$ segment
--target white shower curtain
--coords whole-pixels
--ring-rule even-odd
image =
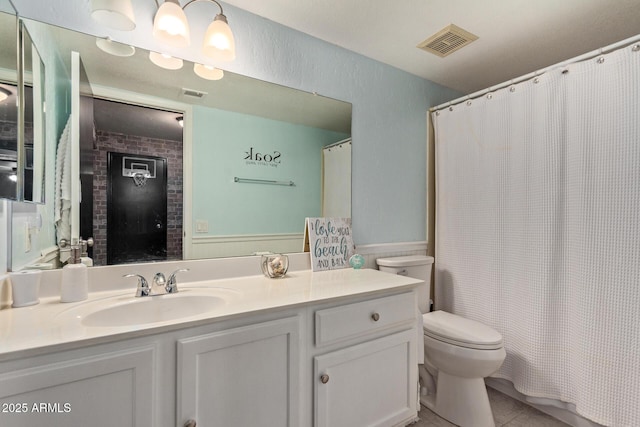
[[[351,138],[323,148],[322,153],[322,217],[328,217],[346,218],[351,217]]]
[[[541,76],[435,113],[437,194],[436,219],[436,307],[486,323],[502,333],[508,357],[495,376],[511,380],[518,391],[531,396],[567,401],[578,414],[604,425],[640,427],[640,51],[627,47],[609,54],[549,71]]]

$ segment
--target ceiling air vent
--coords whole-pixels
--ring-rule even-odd
[[[418,45],[417,47],[421,49],[434,54],[440,57],[445,57],[478,39],[478,37],[471,33],[453,24],[451,24]]]
[[[202,98],[207,95],[207,92],[191,89],[186,88],[182,88],[182,94],[185,96],[195,97],[198,98]]]

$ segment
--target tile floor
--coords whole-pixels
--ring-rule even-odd
[[[497,427],[567,427],[568,425],[502,393],[488,387],[488,392],[496,426]],[[423,406],[418,414],[420,420],[410,427],[455,427],[455,425],[441,418],[428,409]]]

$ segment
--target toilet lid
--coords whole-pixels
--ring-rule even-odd
[[[435,339],[455,345],[468,348],[481,349],[497,349],[503,346],[502,335],[490,327],[479,322],[449,313],[442,311],[436,311],[423,315],[423,326],[425,334]]]

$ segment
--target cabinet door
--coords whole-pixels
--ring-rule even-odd
[[[7,373],[0,375],[0,425],[16,427],[54,427],[85,426],[100,427],[153,426],[152,420],[154,407],[153,366],[154,348],[150,347],[70,360],[62,363],[42,364],[36,367]]]
[[[408,330],[320,356],[314,357],[314,397],[315,427],[368,426],[390,426],[409,419],[417,414],[417,364],[415,348],[415,334],[413,330]]]
[[[269,427],[300,425],[299,397],[300,367],[299,317],[292,317],[185,339],[178,341],[178,382],[177,425],[183,425],[189,419],[195,420],[197,424],[210,427],[245,426],[262,426]]]

